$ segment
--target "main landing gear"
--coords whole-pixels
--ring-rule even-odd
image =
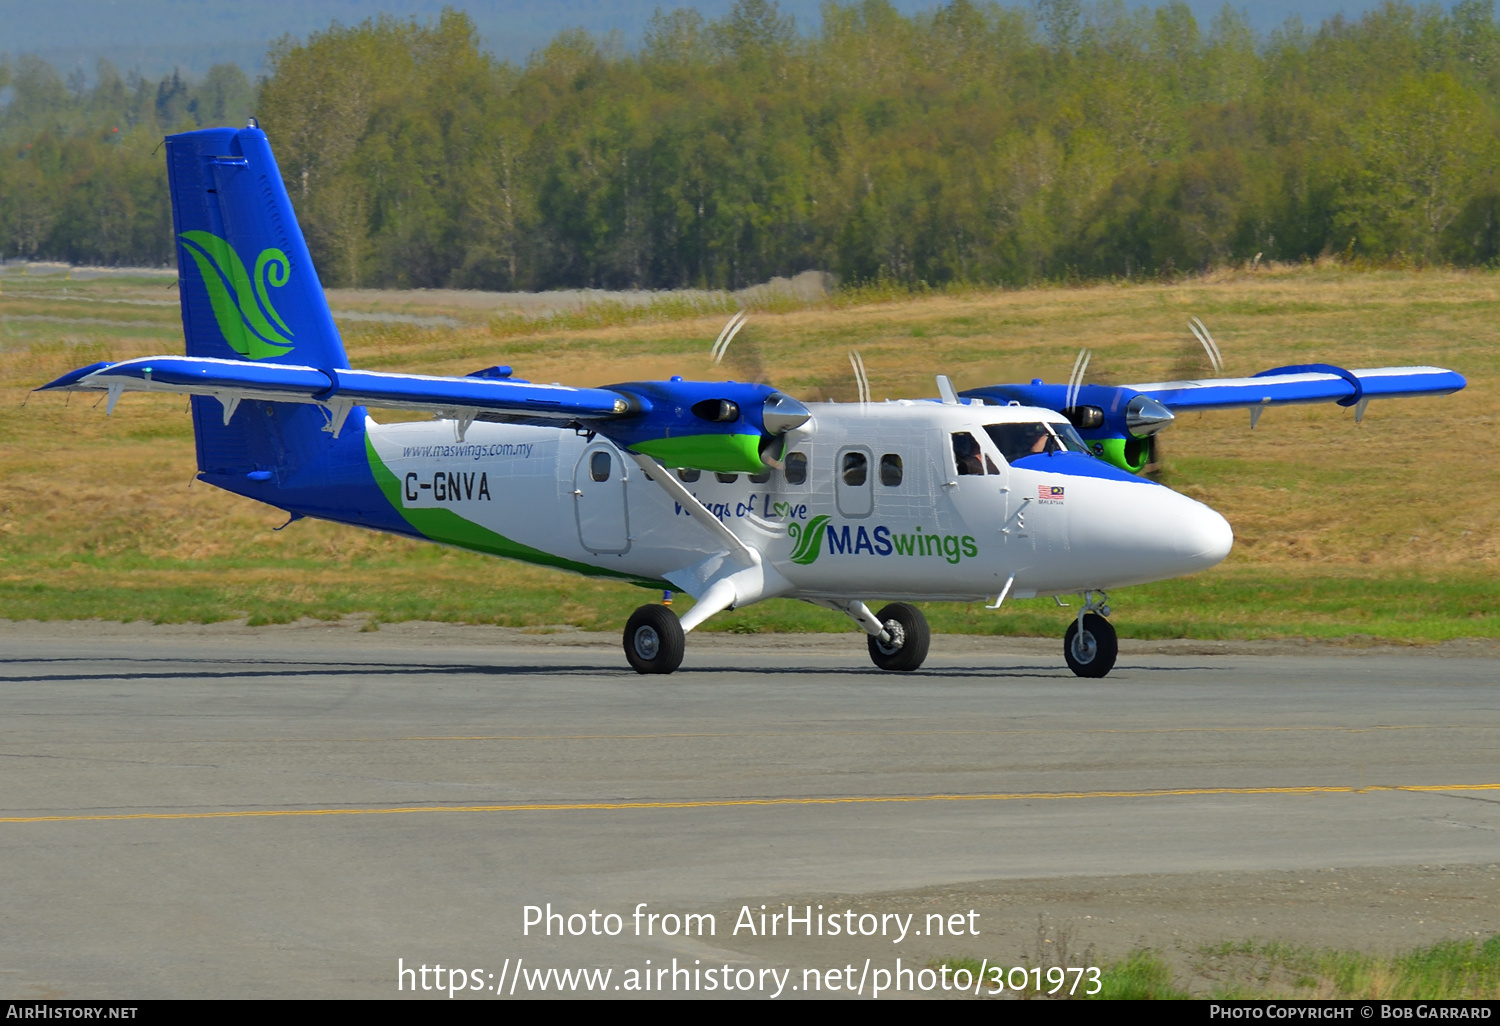
[[[904,603],[892,603],[873,614],[862,602],[818,600],[818,604],[844,612],[866,631],[871,659],[881,669],[895,671],[914,671],[922,665],[928,654],[930,643],[930,628],[922,612],[914,606]],[[669,674],[680,668],[685,652],[685,629],[675,613],[669,606],[652,604],[639,607],[628,620],[623,633],[623,648],[630,665],[640,674]]]
[[[1084,591],[1085,602],[1077,618],[1068,628],[1064,637],[1064,656],[1069,667],[1078,677],[1101,678],[1108,674],[1116,662],[1118,647],[1116,631],[1105,618],[1110,612],[1104,592]]]
[[[680,668],[685,652],[685,633],[675,611],[664,605],[646,605],[638,608],[627,621],[623,638],[624,651],[631,666],[640,674],[669,674]]]

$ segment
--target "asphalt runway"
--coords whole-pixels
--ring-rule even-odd
[[[870,666],[860,637],[691,637],[684,671],[664,679],[631,673],[613,638],[529,636],[501,629],[400,625],[365,634],[346,626],[267,628],[0,624],[0,882],[0,997],[394,997],[398,966],[465,966],[478,996],[495,997],[493,980],[520,958],[535,967],[685,965],[759,969],[926,960],[956,954],[1010,962],[1060,921],[1100,958],[1138,943],[1272,935],[1381,948],[1500,930],[1500,662],[1482,646],[1470,655],[1241,647],[1240,655],[1130,646],[1104,681],[1075,679],[1062,664],[1059,643],[940,637],[922,673],[886,675]],[[789,904],[880,918],[885,936],[772,938],[733,929],[742,906],[773,913]],[[622,917],[619,936],[523,934],[526,905]],[[713,913],[714,936],[635,936],[631,914],[644,901],[647,914]],[[921,930],[937,912],[958,936]],[[915,915],[904,938],[884,915]]]

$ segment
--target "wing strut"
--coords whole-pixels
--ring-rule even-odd
[[[656,483],[670,496],[697,522],[704,527],[728,549],[730,557],[745,566],[753,566],[760,562],[758,555],[754,553],[686,488],[671,471],[650,457],[643,454],[627,451],[626,455],[630,456],[641,468],[648,478]]]
[[[708,530],[728,551],[708,552],[694,564],[661,576],[695,598],[695,606],[680,619],[683,631],[687,633],[717,612],[787,593],[793,586],[773,566],[763,560],[759,552],[749,547],[692,495],[670,470],[646,455],[627,451],[648,478],[658,484],[696,521]]]

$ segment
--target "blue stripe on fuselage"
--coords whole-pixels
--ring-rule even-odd
[[[375,481],[366,452],[365,410],[359,406],[351,411],[338,438],[323,430],[324,414],[318,407],[248,400],[241,403],[230,423],[235,432],[224,431],[219,403],[207,397],[193,397],[195,429],[212,441],[220,431],[239,444],[200,447],[200,481],[299,515],[423,538],[391,505]]]
[[[1014,468],[1069,476],[1097,478],[1153,485],[1159,483],[1129,473],[1092,456],[1073,452],[1058,451],[1028,455],[1009,464]]]

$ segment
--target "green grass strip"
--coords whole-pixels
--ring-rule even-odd
[[[243,618],[265,623],[361,614],[383,621],[428,620],[513,626],[563,625],[592,630],[616,630],[636,607],[654,598],[637,586],[524,567],[476,554],[436,548],[357,559],[257,558],[242,555],[200,560],[150,558],[139,554],[59,556],[23,551],[0,556],[0,616],[10,619],[87,619],[204,622]],[[1113,623],[1123,639],[1271,640],[1304,638],[1365,643],[1432,644],[1458,638],[1500,638],[1500,597],[1489,578],[1478,576],[1314,576],[1259,570],[1229,570],[1113,592]],[[1078,610],[1076,596],[1064,608],[1047,599],[1009,601],[997,612],[981,604],[927,603],[923,607],[935,633],[1059,637]],[[843,616],[795,600],[773,600],[714,617],[699,629],[740,633],[839,633],[854,629]],[[680,595],[674,604],[679,614],[692,607],[691,599]],[[880,596],[867,598],[878,609]]]

